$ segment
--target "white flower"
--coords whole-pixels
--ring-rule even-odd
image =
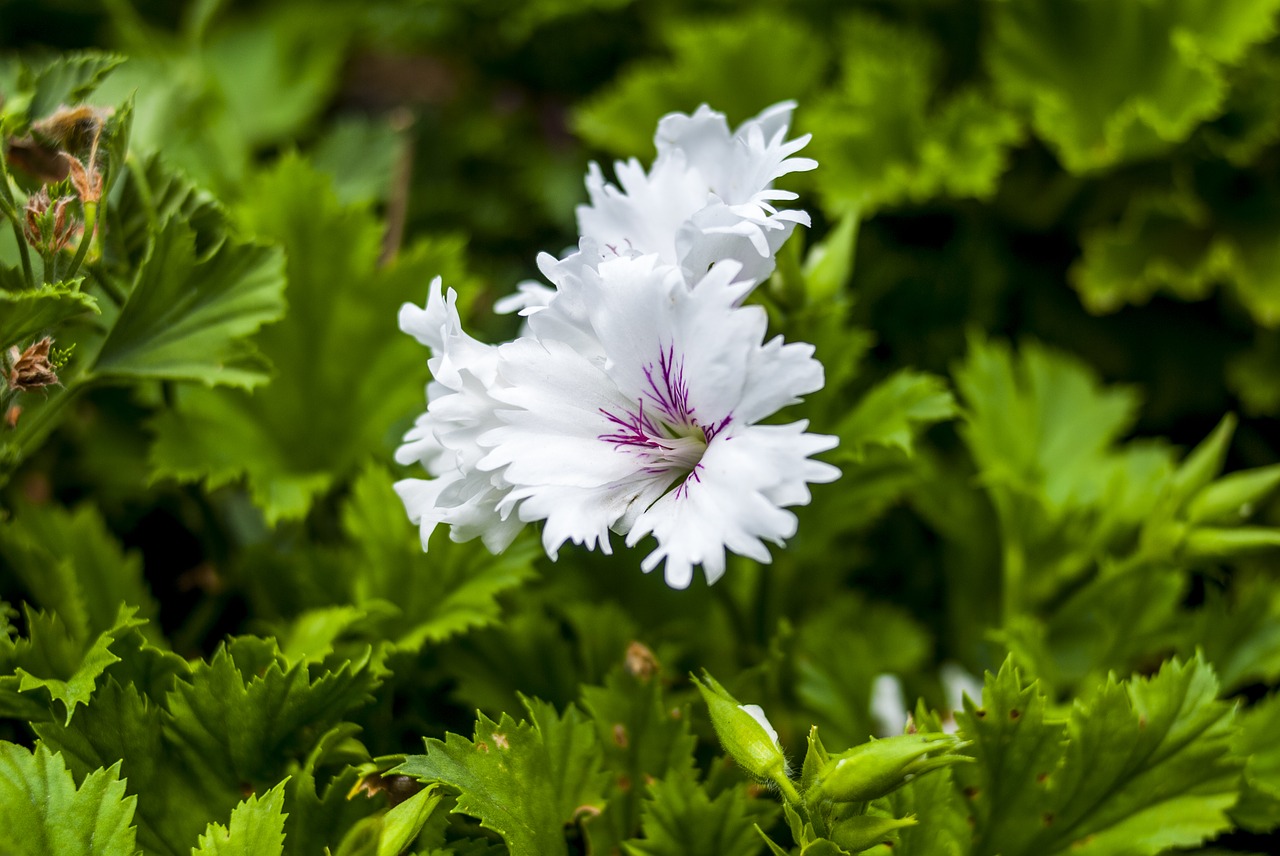
[[[425,309],[406,303],[400,310],[400,327],[433,351],[428,364],[434,378],[427,386],[428,410],[418,418],[395,455],[399,464],[421,463],[434,479],[402,479],[395,486],[413,522],[419,525],[424,550],[437,523],[450,524],[452,540],[465,541],[480,536],[490,550],[497,553],[510,544],[523,524],[498,514],[497,505],[509,487],[495,474],[474,468],[483,453],[475,438],[500,424],[494,415],[495,403],[488,391],[497,381],[497,348],[477,341],[462,330],[453,289],[445,297],[439,276],[432,283]]]
[[[755,423],[822,386],[822,369],[808,344],[784,345],[780,337],[764,344],[767,320],[762,308],[736,305],[751,286],[740,279],[740,265],[731,261],[712,266],[700,287],[690,289],[680,271],[652,256],[622,257],[567,273],[551,306],[529,317],[533,334],[498,347],[497,376],[487,393],[500,403],[495,416],[502,423],[475,438],[488,452],[474,465],[510,487],[496,505],[500,514],[513,512],[523,521],[544,521],[543,544],[553,558],[566,540],[610,552],[609,530],[625,534],[628,547],[652,533],[659,546],[641,564],[647,572],[664,561],[667,583],[680,589],[690,584],[694,565],[701,565],[712,583],[724,573],[726,549],[766,563],[771,559],[764,540],[779,544],[796,531],[796,517],[784,507],[809,502],[808,483],[834,480],[836,468],[807,458],[835,446],[835,438],[804,433],[807,423],[762,426]]]
[[[737,280],[758,284],[773,271],[775,254],[797,224],[810,225],[808,213],[798,210],[778,210],[773,203],[795,199],[797,194],[772,188],[772,182],[788,173],[815,168],[816,160],[792,156],[809,142],[809,134],[788,142],[786,138],[794,102],[784,102],[769,108],[731,133],[724,115],[702,105],[692,116],[673,112],[660,121],[655,139],[658,155],[647,175],[637,159],[614,164],[619,187],[607,182],[597,164],[591,163],[586,181],[591,204],[578,207],[577,216],[583,242],[579,250],[557,264],[555,273],[544,271],[558,285],[558,275],[611,258],[656,253],[662,262],[679,267],[690,285],[696,283],[713,263],[731,258],[741,264]]]

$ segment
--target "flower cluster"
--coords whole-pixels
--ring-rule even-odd
[[[479,537],[495,553],[507,547],[525,523],[541,521],[543,545],[553,559],[566,540],[610,553],[610,531],[623,535],[628,547],[653,534],[658,546],[642,563],[646,572],[665,562],[665,580],[675,588],[687,587],[698,564],[712,583],[724,573],[726,549],[766,563],[771,558],[764,541],[780,544],[796,530],[796,517],[784,508],[809,502],[808,484],[834,480],[839,470],[809,457],[835,446],[835,438],[806,433],[806,422],[761,426],[760,421],[823,385],[823,372],[810,345],[765,341],[767,318],[761,307],[742,305],[749,292],[773,271],[775,253],[797,224],[809,224],[806,212],[775,207],[796,195],[771,187],[776,178],[817,164],[795,154],[809,138],[786,139],[793,104],[783,102],[731,132],[724,116],[704,106],[691,115],[673,114],[661,119],[656,136],[658,156],[647,174],[637,160],[615,164],[619,186],[608,183],[594,163],[586,179],[591,203],[577,210],[582,235],[577,250],[560,259],[543,253],[538,266],[550,284],[524,283],[502,308],[521,311],[527,323],[519,339],[496,346],[479,342],[462,330],[454,292],[434,281],[425,307],[403,306],[399,324],[431,350],[428,405],[396,454],[401,464],[420,462],[432,478],[402,480],[395,485],[425,544],[436,524],[448,524],[457,542]]]

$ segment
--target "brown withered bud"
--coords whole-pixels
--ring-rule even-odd
[[[60,383],[54,367],[50,360],[50,353],[53,340],[49,337],[44,337],[21,352],[16,345],[10,348],[8,354],[9,367],[6,378],[9,388],[19,391],[29,391]]]
[[[15,429],[22,411],[21,405],[12,405],[5,411],[4,418],[5,425],[10,429]]]
[[[73,198],[69,196],[60,197],[56,200],[51,200],[46,187],[42,187],[38,192],[29,197],[25,207],[25,217],[24,232],[28,242],[39,251],[52,253],[60,251],[67,246],[75,230],[74,217],[68,217],[68,208]]]
[[[625,667],[630,674],[639,679],[647,681],[657,674],[660,669],[660,664],[651,650],[643,644],[637,641],[632,641],[625,652]]]
[[[82,105],[75,107],[61,107],[50,116],[33,124],[31,136],[10,140],[5,150],[9,161],[42,183],[53,183],[65,180],[70,172],[68,156],[78,163],[80,155],[88,155],[88,167],[80,166],[88,174],[96,170],[96,151],[107,120],[115,111]]]
[[[74,153],[83,153],[95,149],[107,121],[115,111],[109,108],[98,108],[87,105],[80,105],[73,107],[62,106],[46,118],[32,124],[32,136],[46,147]]]

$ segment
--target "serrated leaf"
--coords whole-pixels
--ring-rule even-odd
[[[57,335],[57,328],[64,322],[86,312],[99,313],[97,301],[90,295],[80,291],[81,279],[70,282],[44,284],[33,289],[11,290],[0,286],[0,348],[7,349],[12,346],[24,348],[36,338],[46,334]]]
[[[713,798],[693,776],[673,774],[648,786],[643,810],[642,836],[624,844],[625,852],[630,856],[706,856],[731,853],[747,855],[759,853],[763,843],[755,830],[757,818],[751,811],[751,801],[744,786],[727,789]]]
[[[390,474],[383,467],[369,466],[358,476],[343,512],[343,527],[355,543],[350,584],[355,604],[385,607],[390,616],[377,624],[383,637],[393,639],[398,647],[409,651],[495,622],[501,613],[496,597],[533,577],[536,546],[528,541],[517,542],[497,557],[473,544],[459,544],[437,536],[424,554],[418,534],[406,521],[403,503],[394,491]]]
[[[582,704],[594,721],[606,766],[610,773],[607,804],[601,816],[590,821],[586,827],[593,849],[603,852],[638,833],[644,792],[642,782],[667,776],[696,776],[694,756],[696,739],[689,729],[687,710],[667,703],[659,676],[645,678],[634,676],[620,666],[609,673],[602,686],[587,686],[582,689]]]
[[[915,778],[880,802],[895,817],[913,816],[918,820],[915,825],[901,829],[892,852],[895,856],[969,856],[972,833],[967,809],[955,793],[951,770],[945,768]]]
[[[1137,397],[1127,387],[1104,387],[1093,371],[1073,357],[1029,342],[1016,355],[1007,345],[972,337],[968,358],[953,373],[968,415],[961,430],[1000,522],[1006,584],[1005,605],[1027,608],[1054,598],[1064,584],[1089,572],[1104,554],[1129,552],[1138,529],[1158,521],[1155,513],[1169,484],[1173,468],[1171,452],[1161,444],[1147,442],[1116,445],[1136,417]],[[1170,554],[1181,545],[1162,541],[1161,546]]]
[[[121,605],[111,627],[91,638],[78,638],[55,614],[26,610],[28,637],[14,642],[12,657],[15,675],[19,678],[17,688],[21,693],[43,688],[53,700],[61,702],[66,712],[66,721],[70,722],[78,705],[87,704],[102,673],[120,659],[110,650],[116,639],[144,622],[133,617],[137,608]]]
[[[348,710],[365,704],[378,682],[369,652],[332,670],[301,663],[286,665],[274,643],[252,637],[237,637],[218,649],[208,663],[195,663],[189,675],[181,676],[165,701],[172,718],[167,726],[191,768],[204,768],[207,775],[234,785],[245,782],[263,784],[277,781],[291,754],[309,751],[313,741],[339,721]]]
[[[263,795],[255,795],[237,806],[232,812],[227,827],[213,821],[199,840],[198,846],[192,850],[192,856],[282,856],[284,849],[284,790],[286,783],[282,782]]]
[[[563,827],[582,809],[598,809],[602,798],[603,777],[598,768],[600,751],[592,724],[571,705],[560,717],[544,702],[525,700],[530,720],[517,722],[505,713],[496,723],[480,714],[472,742],[456,734],[447,734],[445,741],[427,739],[427,755],[410,756],[391,772],[449,786],[459,792],[453,812],[477,817],[481,825],[501,835],[513,856],[551,856],[568,853]]]
[[[1277,184],[1272,176],[1264,175],[1242,181],[1243,174],[1212,163],[1167,187],[1149,189],[1133,194],[1117,221],[1101,224],[1085,232],[1082,242],[1083,255],[1069,274],[1084,303],[1094,312],[1112,312],[1127,304],[1143,305],[1156,293],[1166,293],[1186,302],[1206,299],[1219,285],[1229,288],[1259,324],[1272,328],[1280,323],[1280,291],[1275,284],[1280,265],[1280,240],[1263,224],[1280,213],[1276,200]]]
[[[805,105],[806,129],[814,133],[812,154],[821,165],[823,179],[818,186],[829,210],[869,212],[883,206],[927,200],[937,196],[986,197],[994,193],[1012,147],[1022,136],[1021,122],[986,93],[970,85],[939,96],[941,69],[939,52],[923,32],[888,23],[870,14],[851,15],[841,30],[842,71],[839,83]]]
[[[102,377],[141,378],[198,381],[208,385],[254,386],[266,380],[264,368],[245,338],[263,325],[283,316],[284,260],[278,249],[226,241],[208,258],[197,258],[195,231],[184,222],[173,218],[162,224],[125,303],[94,360],[92,371]]]
[[[382,800],[358,798],[350,796],[362,775],[354,765],[368,760],[367,754],[354,738],[361,728],[353,723],[343,723],[333,727],[319,740],[300,768],[291,774],[286,784],[286,803],[289,812],[285,828],[290,853],[322,853],[326,847],[336,853],[344,852],[338,847],[345,835],[381,807]],[[322,785],[318,779],[318,768],[344,763],[348,765]]]
[[[153,235],[168,221],[176,219],[188,225],[194,234],[196,259],[204,259],[215,253],[228,236],[228,214],[217,200],[164,160],[160,154],[134,161],[119,177],[118,200],[113,209],[113,228],[102,235],[106,258],[112,266],[124,271],[135,271],[144,263],[150,250]]]
[[[1044,699],[1034,684],[1024,688],[1015,670],[1007,663],[998,676],[988,678],[981,709],[969,701],[957,720],[977,762],[953,771],[975,819],[975,852],[998,852],[1006,856],[1068,854],[1157,854],[1173,847],[1197,846],[1232,824],[1225,814],[1235,801],[1241,762],[1230,750],[1234,710],[1217,699],[1218,684],[1210,669],[1197,659],[1184,665],[1172,660],[1155,677],[1122,684],[1111,679],[1086,701],[1078,702],[1065,722],[1055,722],[1046,715]]]
[[[33,120],[46,117],[60,106],[70,106],[82,100],[94,90],[106,75],[126,60],[123,56],[96,52],[82,52],[61,56],[41,66],[30,70],[32,97],[29,114]]]
[[[139,844],[148,852],[165,856],[188,856],[192,845],[210,817],[225,817],[242,797],[238,787],[226,786],[185,765],[166,735],[167,712],[139,693],[132,685],[122,685],[109,676],[90,704],[68,724],[49,722],[35,726],[42,740],[65,756],[68,767],[79,777],[98,767],[118,763],[130,795],[138,798],[136,817]]]
[[[304,516],[317,495],[364,464],[370,455],[389,457],[388,427],[419,409],[426,363],[420,346],[396,330],[396,312],[401,302],[422,300],[422,290],[439,268],[455,264],[461,248],[456,241],[437,241],[406,250],[391,266],[378,267],[382,226],[367,210],[339,205],[327,180],[296,158],[285,158],[275,170],[257,180],[253,197],[239,212],[245,227],[262,238],[280,242],[287,255],[289,311],[285,319],[262,330],[255,342],[274,368],[273,382],[253,392],[188,388],[178,396],[175,407],[158,415],[152,426],[157,436],[151,459],[158,473],[186,480],[205,479],[211,487],[246,475],[250,492],[271,523]]]
[[[1052,146],[1069,170],[1085,171],[1156,153],[1187,137],[1197,125],[1220,111],[1225,91],[1224,67],[1236,63],[1250,46],[1274,34],[1275,0],[1180,0],[1164,3],[1112,3],[1075,0],[1047,0],[1035,3],[1001,2],[993,5],[993,39],[986,60],[1002,97],[1029,110],[1036,132]]]
[[[908,455],[912,454],[916,437],[930,425],[954,417],[957,413],[954,399],[944,380],[939,377],[910,369],[902,369],[869,390],[837,428],[841,441],[840,448],[858,460],[864,459],[867,446],[880,446],[900,449]]]
[[[125,795],[125,783],[119,779],[119,765],[89,773],[78,787],[60,756],[39,743],[33,753],[18,745],[0,740],[0,815],[4,820],[0,852],[4,856],[133,856],[138,852],[133,821],[136,798]]]

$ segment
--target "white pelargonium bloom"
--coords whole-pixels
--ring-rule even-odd
[[[687,587],[698,564],[712,583],[724,573],[726,549],[766,563],[771,559],[765,541],[780,544],[796,530],[796,516],[784,508],[809,502],[808,483],[833,481],[840,471],[808,457],[836,446],[836,438],[805,433],[807,422],[764,426],[756,423],[823,385],[823,372],[809,344],[783,344],[780,337],[764,343],[767,321],[763,308],[737,305],[751,286],[734,260],[713,265],[700,286],[691,288],[680,270],[652,256],[620,257],[567,273],[551,306],[529,318],[533,334],[498,347],[497,380],[487,391],[500,404],[493,413],[501,424],[474,438],[486,452],[474,467],[493,476],[488,484],[509,486],[495,505],[499,515],[513,514],[523,521],[544,521],[543,543],[552,558],[566,540],[610,552],[609,530],[625,534],[628,547],[652,533],[658,546],[641,565],[648,572],[665,560],[665,580],[675,588]]]
[[[512,542],[522,525],[517,519],[498,515],[497,506],[509,487],[498,474],[479,470],[474,466],[484,453],[475,439],[498,425],[490,389],[497,381],[498,348],[477,341],[462,330],[453,289],[443,295],[440,277],[433,280],[425,308],[406,303],[400,310],[400,328],[431,349],[432,355],[428,363],[433,379],[427,386],[428,409],[416,421],[394,456],[400,464],[420,463],[433,479],[402,479],[395,486],[413,522],[419,525],[424,550],[437,523],[450,524],[453,541],[464,541],[480,536],[489,549],[498,553]]]

